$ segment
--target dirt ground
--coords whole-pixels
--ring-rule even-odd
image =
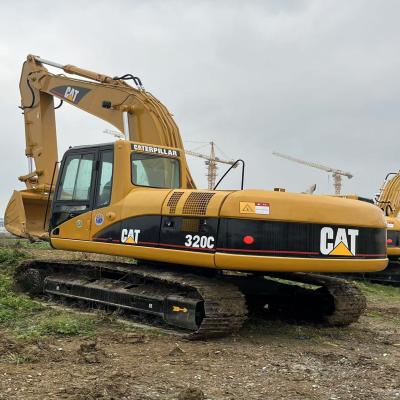
[[[129,330],[121,323],[106,322],[91,336],[50,336],[27,342],[21,342],[11,337],[6,329],[0,331],[0,399],[133,399],[138,400],[169,399],[190,400],[211,399],[215,400],[244,399],[400,399],[400,295],[385,299],[368,295],[368,310],[358,323],[346,328],[328,328],[306,325],[295,325],[279,321],[249,320],[240,332],[232,337],[204,342],[189,342],[176,335],[155,329],[147,329],[128,323]]]

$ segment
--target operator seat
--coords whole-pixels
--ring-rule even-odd
[[[103,206],[107,205],[110,201],[111,193],[111,181],[110,179],[104,186],[99,197],[98,206]]]

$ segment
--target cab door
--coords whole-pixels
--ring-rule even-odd
[[[100,231],[104,229],[109,225],[114,223],[116,216],[115,210],[109,207],[111,203],[111,198],[113,183],[113,178],[114,152],[112,147],[104,147],[99,149],[97,157],[95,182],[91,228],[91,238]],[[108,216],[106,219],[106,213]]]
[[[65,239],[84,240],[89,240],[90,235],[91,217],[91,211],[93,208],[93,200],[94,194],[96,173],[97,149],[85,148],[83,149],[71,150],[66,153],[63,160],[54,200],[52,206],[52,212],[50,224],[51,236]]]

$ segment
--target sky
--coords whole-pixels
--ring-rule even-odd
[[[371,197],[377,192],[387,173],[400,170],[398,159],[400,123],[400,25],[398,21],[400,1],[327,0],[201,1],[186,0],[108,1],[84,2],[2,1],[0,19],[0,156],[2,183],[0,187],[0,215],[4,210],[13,190],[23,187],[16,178],[27,173],[23,118],[21,114],[18,84],[22,63],[29,53],[63,64],[72,64],[112,76],[131,73],[140,77],[146,89],[162,101],[173,114],[187,149],[210,150],[200,142],[215,141],[229,159],[243,158],[246,163],[245,188],[273,189],[282,186],[289,191],[300,192],[317,183],[316,193],[333,193],[333,179],[326,172],[281,159],[271,155],[274,151],[348,171],[355,176],[351,179],[344,178],[342,192]],[[105,122],[65,104],[56,114],[60,157],[69,146],[100,143],[114,140],[102,131],[109,127]],[[204,161],[190,157],[189,162],[198,187],[207,187]],[[234,189],[240,186],[240,170],[234,170],[224,187]]]

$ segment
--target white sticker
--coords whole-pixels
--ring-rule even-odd
[[[269,203],[260,202],[256,202],[255,205],[255,213],[258,214],[263,214],[267,215],[270,214],[270,207]]]
[[[215,244],[215,238],[212,236],[207,236],[193,235],[189,234],[185,236],[186,242],[185,240],[185,245],[186,247],[199,248],[204,248],[213,249]]]
[[[137,144],[133,144],[133,148],[135,151],[139,151],[152,153],[156,153],[162,155],[171,156],[175,157],[179,156],[179,152],[175,150],[162,148],[158,147],[142,145]]]
[[[98,225],[102,225],[104,222],[104,216],[101,214],[97,214],[95,217],[95,224]]]
[[[389,228],[394,228],[394,224],[393,223],[389,223],[388,221],[387,226]]]

